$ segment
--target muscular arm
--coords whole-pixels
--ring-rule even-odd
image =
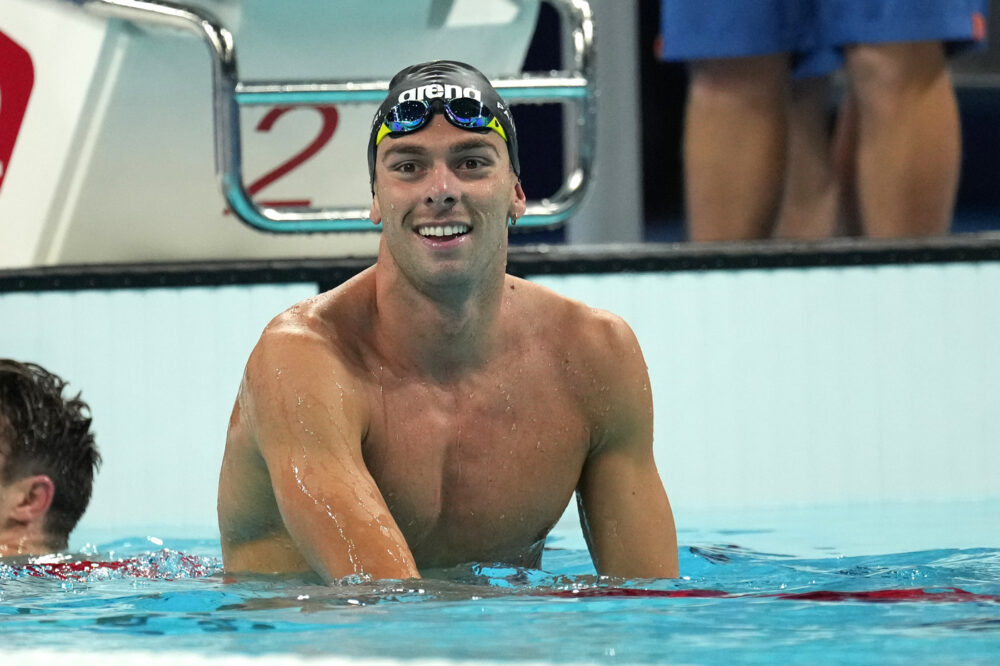
[[[380,492],[364,464],[361,447],[365,426],[365,398],[357,392],[353,377],[333,351],[329,338],[307,327],[280,326],[266,332],[249,360],[239,399],[241,425],[251,446],[255,446],[265,462],[276,502],[287,531],[307,563],[328,582],[354,573],[365,573],[377,578],[406,578],[419,576],[413,557]]]
[[[591,452],[584,467],[578,487],[578,498],[582,525],[595,566],[600,574],[630,578],[676,577],[678,573],[676,534],[672,512],[653,458],[653,410],[647,369],[634,334],[622,320],[600,314],[593,366],[603,389],[596,394],[596,403],[589,408],[597,415]]]

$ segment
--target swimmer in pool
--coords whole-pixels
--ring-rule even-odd
[[[509,225],[525,212],[514,123],[505,103],[481,72],[462,63],[437,60],[399,71],[373,122],[368,157],[373,194],[370,216],[383,229],[376,263],[339,287],[295,305],[268,324],[248,362],[231,418],[220,481],[218,506],[224,566],[229,572],[315,572],[328,582],[353,574],[395,579],[419,577],[421,571],[479,561],[538,568],[545,539],[575,492],[584,532],[598,573],[626,577],[675,577],[678,573],[676,537],[672,513],[652,456],[653,418],[648,373],[635,335],[621,319],[505,273]]]
[[[63,397],[64,380],[35,364],[0,358],[0,558],[4,559],[47,554],[67,549],[69,535],[84,512],[90,500],[94,473],[101,462],[91,430],[90,408],[79,397]]]

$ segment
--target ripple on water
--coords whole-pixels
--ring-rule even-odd
[[[367,581],[356,577],[328,587],[300,577],[222,577],[218,551],[206,552],[205,542],[173,541],[151,551],[149,539],[131,539],[99,547],[84,560],[0,566],[0,632],[4,646],[116,650],[188,650],[209,655],[274,653],[355,657],[593,661],[614,658],[632,663],[674,661],[729,664],[736,649],[745,663],[826,661],[852,663],[923,660],[933,653],[968,663],[985,662],[1000,651],[1000,552],[994,549],[937,550],[864,557],[805,558],[759,552],[732,544],[693,544],[681,549],[682,580],[626,580],[596,577],[585,549],[555,547],[546,549],[541,570],[478,563],[429,573],[422,581]]]

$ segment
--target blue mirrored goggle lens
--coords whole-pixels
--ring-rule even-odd
[[[411,132],[421,127],[431,115],[431,107],[426,101],[404,101],[391,108],[386,114],[384,121],[391,132]]]
[[[480,102],[470,98],[456,98],[445,104],[446,113],[451,121],[455,124],[465,128],[473,129],[486,128],[494,118],[493,113]]]
[[[390,132],[411,132],[422,127],[424,123],[428,121],[434,111],[431,104],[425,101],[409,100],[400,103],[391,108],[386,114],[384,121]],[[493,113],[479,101],[469,98],[457,98],[442,104],[448,119],[457,126],[468,129],[478,129],[487,128],[495,117]]]
[[[502,126],[491,111],[479,101],[471,98],[456,98],[445,102],[437,98],[429,102],[422,100],[408,100],[395,105],[386,112],[383,122],[376,135],[375,142],[376,147],[387,136],[398,136],[416,131],[425,125],[436,110],[442,110],[449,123],[460,128],[474,130],[494,130],[506,141],[508,137]]]

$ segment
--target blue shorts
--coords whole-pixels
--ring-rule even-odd
[[[988,0],[662,0],[661,13],[662,60],[677,61],[787,53],[792,57],[793,74],[800,78],[828,74],[843,65],[843,48],[851,44],[919,41],[943,41],[949,54],[972,46],[985,47]]]

